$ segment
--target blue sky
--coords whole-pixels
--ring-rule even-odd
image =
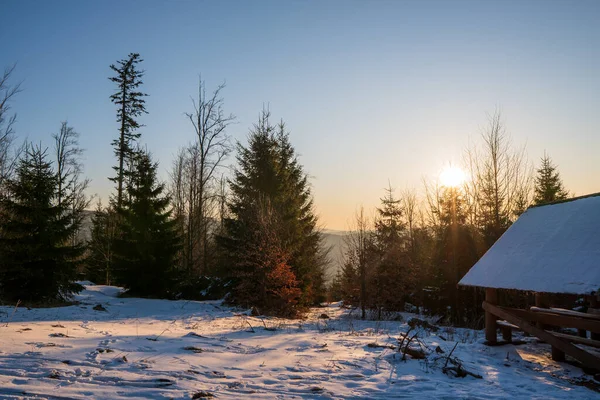
[[[193,131],[183,113],[192,110],[191,97],[196,92],[199,73],[210,89],[226,80],[225,111],[236,114],[238,123],[229,129],[232,137],[243,142],[264,104],[268,104],[275,119],[283,118],[312,182],[316,206],[324,227],[344,230],[358,205],[375,206],[388,182],[400,189],[409,186],[420,190],[422,177],[434,177],[448,163],[459,164],[464,147],[477,138],[480,127],[486,124],[486,114],[499,107],[516,145],[526,145],[529,156],[536,163],[546,150],[557,164],[568,188],[578,194],[600,191],[600,1],[285,1],[53,1],[3,0],[0,4],[0,68],[17,62],[15,80],[23,80],[23,90],[12,106],[18,114],[17,134],[50,145],[50,136],[65,119],[81,134],[81,144],[86,150],[86,173],[92,180],[91,192],[106,197],[112,186],[108,180],[114,160],[110,143],[117,135],[114,106],[108,101],[113,89],[109,65],[133,52],[142,54],[148,115],[143,116],[142,140],[160,161],[164,180],[176,150],[193,139]]]

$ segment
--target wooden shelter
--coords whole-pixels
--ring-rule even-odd
[[[520,329],[551,345],[553,359],[560,361],[568,354],[590,368],[600,371],[600,357],[578,346],[582,345],[600,348],[600,310],[597,305],[600,292],[600,193],[564,201],[530,208],[522,215],[469,271],[458,284],[486,288],[486,298],[484,302],[486,339],[489,345],[497,344],[497,329],[501,329],[504,340],[510,342],[512,329]],[[497,289],[508,289],[535,292],[536,306],[526,310],[503,307],[498,304]],[[575,294],[585,297],[591,302],[587,313],[555,308],[546,303],[545,293]],[[577,328],[577,335],[554,332],[550,327]],[[589,330],[590,338],[586,337]]]

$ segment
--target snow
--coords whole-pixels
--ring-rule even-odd
[[[406,321],[415,315],[403,313],[404,321],[361,321],[352,317],[351,311],[335,304],[313,309],[304,320],[265,318],[249,317],[248,312],[226,307],[219,301],[173,301],[117,297],[121,289],[87,284],[85,291],[75,297],[80,303],[69,307],[36,309],[0,307],[0,399],[119,399],[185,399],[211,394],[220,399],[233,398],[357,398],[380,399],[394,398],[479,399],[523,398],[552,399],[589,399],[598,397],[598,393],[576,383],[592,379],[575,366],[549,360],[550,347],[531,338],[524,338],[526,345],[490,347],[483,345],[483,332],[446,327],[434,332],[422,329],[414,330],[429,355],[425,360],[406,359],[389,345],[398,347],[398,338],[409,329]],[[457,342],[457,347],[453,354],[466,369],[483,377],[456,378],[442,373],[446,357]],[[440,354],[434,350],[438,345],[446,353]],[[106,311],[93,310],[99,303]],[[321,314],[327,314],[330,319],[320,319]]]
[[[528,291],[559,293],[590,294],[600,289],[600,196],[592,196],[571,201],[528,209],[504,234],[472,268],[459,283],[459,285],[513,289]]]

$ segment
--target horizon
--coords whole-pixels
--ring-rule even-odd
[[[118,136],[115,108],[108,98],[115,90],[109,66],[133,52],[141,53],[148,114],[141,117],[141,144],[147,146],[160,164],[160,178],[166,181],[176,151],[194,139],[193,129],[183,114],[192,110],[191,96],[196,94],[199,74],[210,92],[224,81],[224,111],[238,117],[228,131],[233,140],[244,143],[263,106],[270,108],[274,122],[282,118],[290,131],[290,139],[310,180],[320,225],[326,230],[347,231],[356,209],[362,205],[369,211],[378,205],[388,183],[399,190],[410,187],[422,192],[422,179],[437,179],[441,171],[450,165],[460,165],[465,147],[479,140],[479,129],[487,124],[487,115],[500,108],[508,132],[517,148],[526,144],[528,157],[537,166],[545,150],[557,166],[567,190],[577,196],[600,192],[600,166],[597,162],[600,91],[597,67],[600,63],[600,3],[592,1],[570,2],[385,2],[220,2],[125,2],[122,14],[112,15],[117,2],[105,3],[6,1],[0,19],[0,36],[10,37],[0,56],[0,68],[16,65],[13,83],[23,81],[22,91],[11,106],[19,116],[15,128],[18,137],[51,146],[51,136],[65,119],[81,135],[80,142],[84,150],[85,175],[92,180],[89,192],[105,199],[114,189],[108,178],[116,161],[110,142]],[[226,165],[234,164],[233,152]]]

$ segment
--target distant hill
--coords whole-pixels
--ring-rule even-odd
[[[344,238],[350,233],[346,231],[324,230],[322,233],[325,246],[329,248],[329,262],[326,268],[326,280],[328,283],[332,281],[336,274],[341,268],[343,261],[343,254],[345,253],[347,246]]]

